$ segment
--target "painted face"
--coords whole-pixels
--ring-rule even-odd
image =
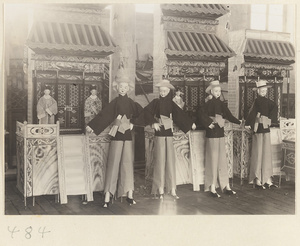
[[[159,89],[160,95],[161,97],[165,97],[169,94],[170,90],[168,87],[160,87]]]
[[[91,95],[95,96],[96,94],[97,96],[97,90],[96,89],[92,89],[91,91]]]
[[[221,87],[217,86],[218,87],[214,87],[211,91],[211,93],[215,98],[219,98],[221,94]]]
[[[180,91],[176,91],[176,96],[180,97],[181,93]]]
[[[118,93],[122,96],[126,95],[129,90],[129,86],[128,83],[124,82],[122,82],[118,84]]]
[[[258,95],[262,97],[265,97],[267,94],[267,89],[269,88],[266,87],[262,87],[264,88],[259,88],[258,91]]]
[[[45,89],[44,92],[45,95],[50,95],[50,90],[49,89]]]

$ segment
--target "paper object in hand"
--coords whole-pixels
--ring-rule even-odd
[[[166,116],[162,115],[160,117],[163,125],[165,129],[165,130],[172,129],[173,131],[173,120]]]
[[[120,115],[118,115],[115,121],[114,122],[114,123],[109,133],[109,135],[110,135],[114,137],[115,137],[116,133],[117,132],[119,127],[121,123],[122,116]]]
[[[121,123],[118,129],[119,132],[123,134],[129,129],[130,129],[130,122],[128,118],[127,119],[126,115],[124,115],[121,120]]]
[[[215,122],[222,128],[223,128],[225,124],[225,120],[221,115],[217,114],[215,116]]]

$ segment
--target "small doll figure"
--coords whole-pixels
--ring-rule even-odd
[[[167,192],[170,192],[172,197],[175,199],[179,199],[176,193],[176,179],[175,158],[175,154],[173,142],[173,122],[186,134],[191,128],[195,130],[196,126],[188,116],[177,104],[172,101],[172,96],[169,89],[175,89],[173,85],[167,80],[163,80],[156,85],[159,89],[160,97],[152,101],[144,108],[142,113],[139,118],[142,117],[144,121],[144,125],[151,125],[155,131],[154,146],[154,160],[152,194],[157,194],[158,190],[160,200],[163,199],[164,194],[165,182]]]
[[[253,129],[252,145],[249,180],[249,183],[254,185],[258,189],[272,188],[276,188],[277,186],[273,184],[272,179],[273,174],[272,159],[271,143],[270,136],[270,125],[277,122],[277,105],[272,101],[266,97],[267,93],[267,90],[270,86],[267,85],[267,81],[263,80],[259,80],[256,84],[256,88],[253,88],[253,90],[257,91],[258,95],[253,104],[251,108],[245,123],[245,128],[249,129]]]
[[[199,113],[199,118],[202,123],[206,129],[205,158],[205,182],[204,187],[205,191],[210,191],[213,197],[221,197],[216,191],[216,189],[219,185],[222,191],[229,195],[234,195],[237,193],[231,189],[229,183],[228,169],[226,159],[225,145],[224,132],[224,127],[225,119],[231,122],[236,124],[240,124],[240,121],[232,115],[227,106],[220,99],[221,92],[221,88],[218,80],[210,82],[212,83],[207,87],[206,92],[212,95],[211,99],[207,101],[201,109]]]
[[[91,94],[86,100],[85,103],[84,111],[85,123],[86,125],[101,111],[102,107],[102,102],[97,95],[97,87],[96,85],[92,85],[90,90]]]
[[[50,96],[51,88],[51,87],[46,85],[44,89],[44,95],[38,100],[37,109],[37,116],[39,120],[39,124],[54,124],[55,120],[55,116],[58,112],[58,109],[56,100],[52,97]]]
[[[174,99],[173,97],[173,102],[175,102],[182,110],[185,104],[181,96],[182,94],[183,96],[183,92],[181,92],[179,88],[176,88],[175,95]]]
[[[119,96],[111,101],[94,119],[89,122],[86,128],[87,132],[93,132],[98,135],[113,122],[113,126],[109,134],[112,136],[112,140],[110,144],[106,171],[104,188],[105,198],[103,207],[108,207],[112,196],[118,191],[118,197],[125,195],[127,195],[126,201],[131,205],[136,203],[133,197],[134,186],[133,151],[132,134],[133,124],[130,122],[141,113],[142,107],[126,95],[134,86],[125,74],[123,69],[120,69],[117,74],[115,82],[113,84],[114,88],[119,94]]]

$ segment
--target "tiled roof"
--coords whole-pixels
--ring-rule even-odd
[[[291,64],[295,62],[295,52],[294,48],[292,44],[288,42],[279,41],[267,40],[251,39],[247,39],[247,40],[244,52],[245,59],[246,61],[250,59],[269,59],[274,60],[280,63],[284,63]]]
[[[167,48],[164,52],[169,56],[187,56],[191,58],[196,57],[205,57],[224,58],[228,58],[234,56],[235,52],[231,49],[220,39],[214,34],[208,33],[185,32],[179,31],[167,31]]]
[[[99,55],[106,56],[110,54],[115,52],[116,46],[109,34],[107,33],[98,25],[77,24],[71,23],[47,22],[35,22],[28,37],[27,41],[27,45],[37,53],[42,52],[54,52],[67,53],[72,52],[76,54],[95,55]]]

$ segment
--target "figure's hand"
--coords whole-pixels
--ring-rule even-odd
[[[46,111],[51,117],[53,114],[47,107]]]
[[[156,131],[160,131],[161,124],[159,123],[155,123],[152,125],[152,129],[153,127]]]
[[[86,130],[88,133],[93,133],[93,129],[88,126],[87,125]]]
[[[132,130],[134,126],[131,122],[130,125],[130,130]]]
[[[240,120],[240,124],[239,127],[242,128],[243,128],[243,122],[244,124],[243,120]]]
[[[195,130],[196,129],[196,125],[197,124],[193,123],[192,128],[192,130]]]
[[[215,126],[212,122],[208,127],[211,129],[215,128]]]
[[[250,130],[251,130],[251,126],[245,126],[245,129]]]

